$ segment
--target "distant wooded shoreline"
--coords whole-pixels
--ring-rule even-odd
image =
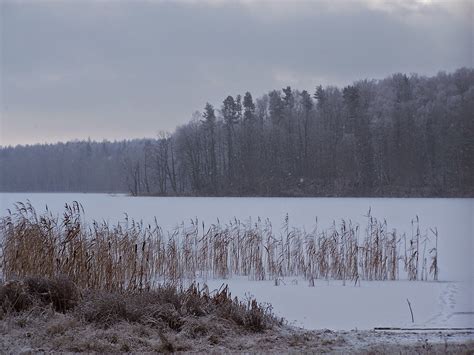
[[[179,127],[172,133],[162,133],[155,139],[143,139],[95,142],[90,140],[0,148],[0,191],[9,192],[29,191],[44,192],[117,192],[151,196],[228,196],[335,197],[474,197],[474,151],[472,140],[474,133],[474,68],[463,68],[449,74],[442,72],[433,77],[397,74],[381,80],[363,80],[342,88],[317,86],[313,92],[295,90],[289,87],[272,91],[254,100],[251,94],[227,96],[217,110],[208,102],[201,113],[196,111],[190,122]]]

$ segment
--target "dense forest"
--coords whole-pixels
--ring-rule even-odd
[[[217,108],[208,102],[202,112],[196,112],[190,122],[179,127],[172,133],[161,133],[157,138],[116,142],[79,141],[54,144],[8,147],[0,148],[0,191],[126,192],[136,195],[285,196],[473,196],[474,69],[463,68],[449,74],[442,72],[433,77],[399,74],[380,80],[362,80],[343,88],[317,86],[312,92],[295,90],[290,87],[272,91],[256,99],[248,92],[242,95],[227,96]]]

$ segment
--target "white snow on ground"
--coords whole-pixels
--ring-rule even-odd
[[[286,279],[279,286],[275,286],[273,281],[250,281],[245,278],[235,278],[227,280],[207,280],[210,290],[217,289],[224,283],[228,284],[233,296],[243,299],[247,296],[251,295],[261,302],[269,302],[277,315],[285,318],[290,323],[308,329],[350,330],[354,329],[365,330],[377,327],[474,327],[474,310],[472,302],[472,286],[465,282],[422,282],[400,281],[363,281],[355,286],[349,283],[343,286],[341,281],[317,281],[314,287],[309,287],[308,282],[302,279]],[[410,302],[413,310],[415,323],[412,323],[407,298]]]
[[[399,281],[393,282],[363,281],[356,286],[348,282],[343,287],[342,282],[317,280],[315,287],[309,287],[307,281],[287,279],[279,286],[274,286],[274,281],[250,281],[244,278],[235,278],[227,280],[206,280],[211,288],[218,288],[223,282],[228,283],[232,293],[240,298],[248,294],[255,296],[259,301],[272,303],[275,313],[296,325],[311,329],[325,328],[342,330],[357,329],[371,329],[375,327],[474,327],[474,287],[474,235],[473,231],[474,199],[325,198],[186,198],[130,197],[123,195],[88,194],[0,193],[0,214],[4,215],[15,202],[29,200],[41,213],[46,205],[55,213],[61,213],[65,202],[79,201],[84,207],[87,219],[105,220],[114,223],[123,219],[125,212],[132,218],[151,224],[155,215],[163,230],[172,230],[177,224],[195,218],[210,224],[216,222],[217,217],[223,224],[235,217],[246,221],[250,216],[254,221],[258,216],[272,220],[274,232],[278,233],[287,212],[291,225],[312,230],[317,216],[319,226],[324,229],[330,226],[333,220],[350,219],[364,228],[366,221],[365,216],[370,206],[373,216],[388,221],[389,228],[395,228],[400,232],[411,233],[411,219],[418,215],[423,233],[428,227],[437,227],[439,234],[439,251],[440,282],[419,282]],[[411,323],[411,317],[406,298],[411,302],[416,323]]]

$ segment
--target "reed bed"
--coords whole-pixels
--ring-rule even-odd
[[[157,223],[147,225],[127,218],[116,225],[95,221],[88,223],[84,222],[82,206],[76,202],[66,205],[62,216],[54,216],[49,210],[39,215],[30,203],[18,203],[13,210],[0,219],[0,240],[2,244],[0,259],[3,276],[6,280],[33,276],[70,278],[79,288],[110,290],[150,290],[162,283],[177,283],[198,278],[229,278],[233,276],[245,276],[253,280],[275,280],[275,284],[285,277],[302,277],[307,280],[310,286],[314,286],[316,280],[339,280],[356,283],[361,280],[397,280],[401,278],[412,280],[437,280],[439,272],[438,265],[438,231],[430,227],[423,233],[417,216],[412,222],[412,231],[410,235],[400,234],[394,229],[390,230],[386,221],[375,218],[369,209],[365,228],[348,220],[342,220],[326,229],[321,229],[316,225],[312,231],[291,227],[287,216],[279,230],[275,232],[269,219],[243,222],[235,219],[226,224],[218,223],[206,227],[202,221],[194,220],[166,233]]]

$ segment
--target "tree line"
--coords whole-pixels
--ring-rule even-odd
[[[126,192],[136,195],[271,196],[473,196],[473,155],[474,69],[463,68],[451,73],[442,72],[432,77],[396,74],[381,80],[362,80],[342,88],[318,85],[311,91],[299,91],[288,86],[280,90],[274,90],[255,99],[250,92],[226,97],[218,107],[207,102],[202,112],[195,112],[189,122],[179,127],[172,133],[160,133],[157,138],[117,142],[101,142],[81,141],[48,145],[4,147],[0,150],[1,175],[0,186],[1,191],[67,191]]]

